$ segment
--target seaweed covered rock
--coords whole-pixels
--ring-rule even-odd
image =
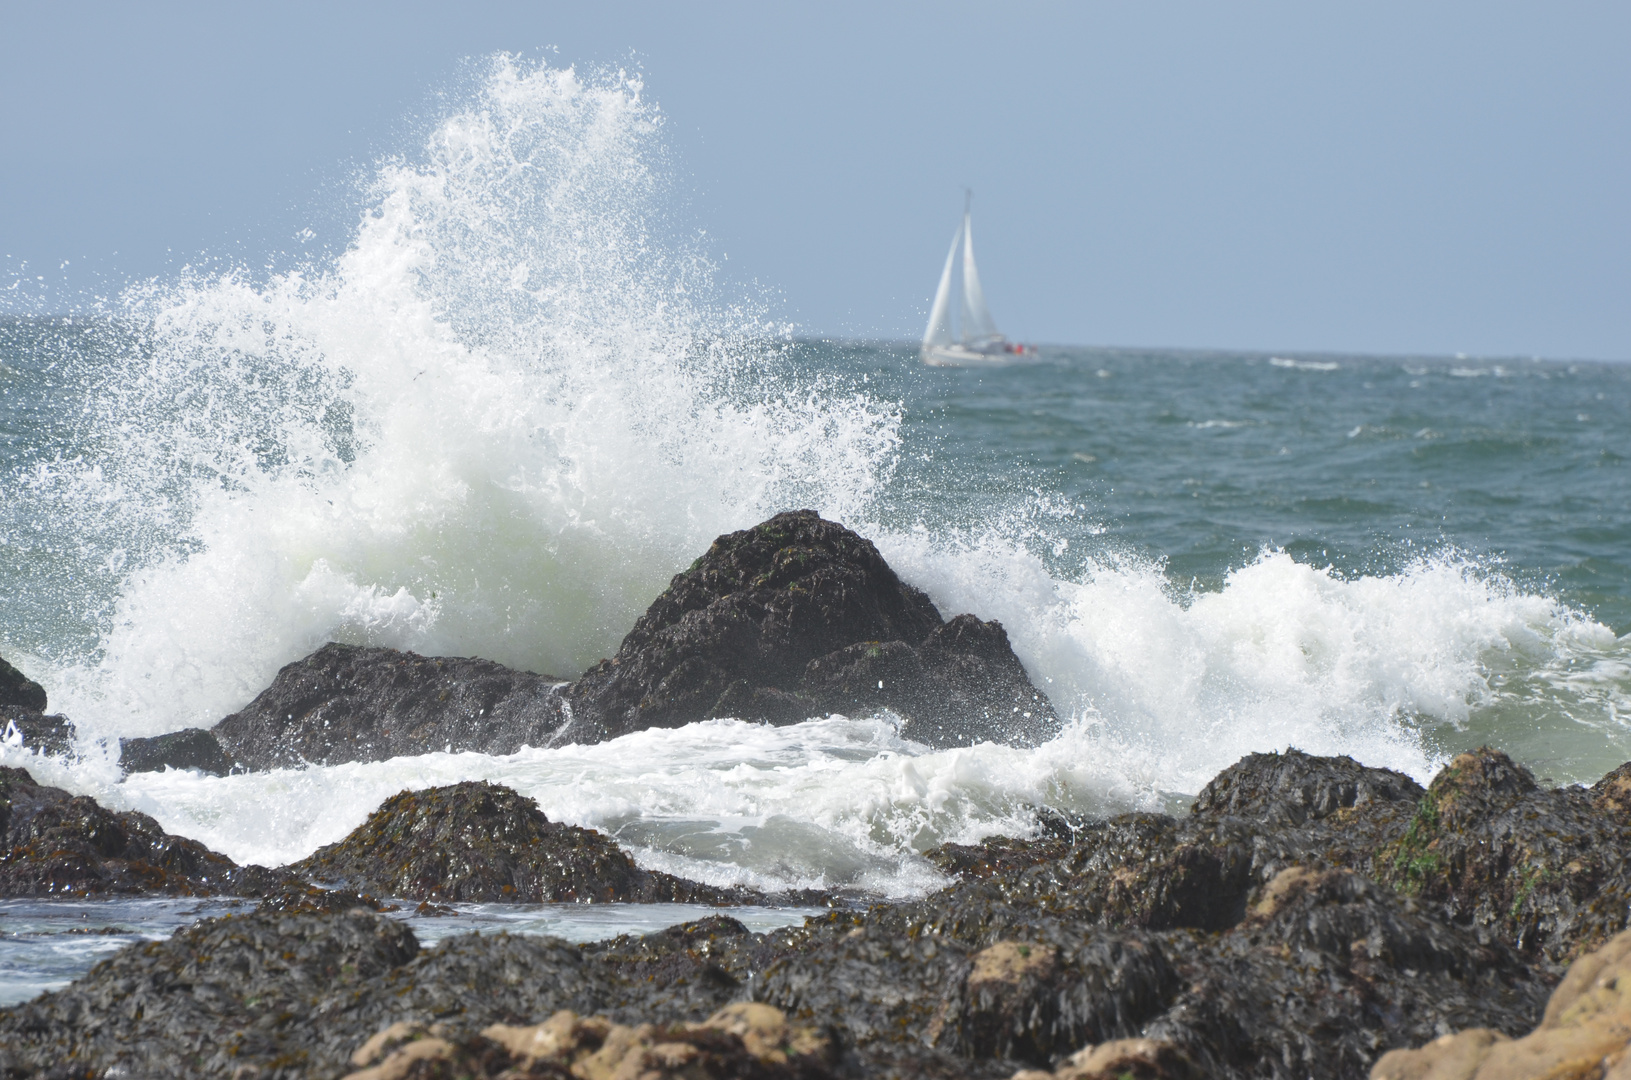
[[[290,869],[315,880],[343,882],[351,888],[378,895],[437,901],[490,902],[739,902],[744,894],[713,888],[641,868],[611,840],[595,831],[549,821],[533,800],[503,786],[481,781],[400,793],[389,799],[345,839],[323,848]]]
[[[1527,769],[1488,747],[1457,756],[1432,781],[1401,836],[1377,852],[1371,863],[1371,876],[1421,900],[1452,921],[1490,932],[1558,972],[1580,953],[1595,948],[1627,927],[1631,910],[1631,821],[1613,809],[1623,765],[1595,788],[1540,788]]]
[[[1291,748],[1283,753],[1250,754],[1215,777],[1203,788],[1190,808],[1196,818],[1245,817],[1263,826],[1297,826],[1329,817],[1337,811],[1380,803],[1417,802],[1425,791],[1409,777],[1391,770],[1363,766],[1349,757],[1316,757]]]
[[[1206,785],[1185,819],[1135,813],[1077,827],[1068,842],[1055,832],[1030,841],[995,838],[981,845],[933,850],[928,856],[949,872],[990,881],[1011,902],[1055,910],[1073,909],[1103,925],[1222,930],[1244,917],[1249,897],[1286,868],[1349,869],[1415,898],[1444,918],[1497,937],[1557,975],[1580,951],[1594,947],[1631,924],[1631,819],[1616,809],[1624,767],[1592,788],[1541,789],[1526,770],[1498,751],[1485,748],[1456,757],[1425,790],[1400,773],[1364,767],[1346,757],[1322,758],[1295,751],[1247,756]]]
[[[1501,942],[1481,943],[1476,935],[1434,917],[1424,906],[1346,870],[1313,871],[1298,867],[1284,871],[1269,884],[1245,921],[1208,947],[1192,940],[1182,952],[1172,943],[1189,986],[1142,1034],[1178,1047],[1210,1077],[1362,1077],[1383,1051],[1424,1041],[1443,1031],[1477,1026],[1513,1034],[1526,1030],[1543,1007],[1549,982]]]
[[[150,817],[135,811],[111,812],[86,796],[74,796],[62,789],[36,784],[26,770],[0,767],[0,896],[62,897],[108,894],[231,895],[258,896],[286,881],[288,874],[256,866],[240,866],[193,840],[168,834]]]
[[[1612,924],[1579,918],[1547,925],[1544,946],[1501,894],[1517,868],[1497,861],[1514,850],[1563,871],[1529,890],[1562,912],[1573,862],[1588,840],[1602,847],[1594,866],[1610,866],[1627,847],[1609,778],[1595,791],[1546,792],[1502,756],[1483,750],[1453,762],[1426,791],[1396,774],[1308,754],[1251,755],[1219,776],[1184,818],[1134,813],[1099,822],[1047,815],[1035,840],[1006,838],[932,853],[959,880],[925,899],[835,911],[765,935],[721,915],[655,934],[576,946],[554,939],[500,935],[455,936],[360,983],[335,978],[332,995],[290,1024],[250,1001],[286,1010],[309,976],[289,968],[290,989],[265,998],[260,975],[306,947],[318,920],[384,923],[353,895],[299,893],[244,919],[256,957],[190,930],[164,946],[136,946],[60,993],[0,1015],[0,1069],[34,1076],[71,1049],[91,1069],[141,1053],[146,1073],[331,1077],[393,1061],[408,1075],[570,1075],[586,1080],[597,1031],[631,1031],[610,1069],[657,1071],[705,1060],[678,1035],[735,1006],[771,1006],[789,1027],[818,1024],[834,1051],[821,1067],[849,1076],[972,1077],[1083,1080],[1117,1077],[1285,1080],[1313,1076],[1359,1080],[1390,1050],[1438,1047],[1445,1062],[1506,1045],[1539,1025],[1559,969],[1548,958]],[[525,854],[558,829],[513,791],[471,783],[449,808],[402,806],[352,858],[391,870],[430,848],[452,853],[428,880],[515,884],[530,872]],[[1630,937],[1616,939],[1606,961],[1576,965],[1545,1021],[1584,1032],[1617,1007]],[[185,1003],[145,1001],[146,986],[171,986],[166,971],[185,970],[195,989]],[[198,1055],[198,1032],[236,1032],[232,1059]],[[765,1068],[734,1050],[696,1069]],[[1496,892],[1501,911],[1472,902],[1478,884]],[[530,1052],[545,1045],[568,1047],[563,1056]],[[279,915],[274,906],[333,914]]]
[[[471,750],[494,754],[510,754],[524,746],[547,745],[562,722],[558,680],[475,658],[423,657],[411,652],[328,643],[312,655],[282,668],[270,686],[239,712],[222,719],[210,732],[226,757],[251,769],[380,760],[441,750]]]
[[[1438,1037],[1420,1048],[1395,1050],[1383,1056],[1371,1070],[1371,1080],[1559,1080],[1562,1076],[1614,1080],[1631,1074],[1631,931],[1618,934],[1601,948],[1576,960],[1549,1000],[1540,1024],[1531,1032],[1516,1040],[1490,1028],[1472,1028]]]
[[[128,947],[64,990],[0,1012],[0,1076],[44,1076],[68,1059],[89,1074],[190,1077],[334,1078],[384,1062],[395,1051],[432,1037],[475,1051],[451,1059],[467,1069],[479,1066],[485,1053],[501,1053],[512,1067],[517,1056],[491,1038],[493,1024],[525,1029],[564,1010],[637,1030],[643,1025],[699,1024],[740,998],[763,936],[678,927],[647,950],[631,939],[580,947],[549,937],[465,934],[421,951],[407,925],[360,908],[337,913],[269,912],[202,921],[167,940]],[[674,996],[674,983],[686,977],[674,960],[699,954],[717,937],[720,947],[713,956],[733,970],[733,988],[692,999]],[[750,1015],[748,1025],[719,1018],[752,1054],[771,1049],[750,1034],[774,1035]],[[428,1076],[458,1075],[426,1066]]]
[[[810,510],[780,514],[753,528],[722,536],[651,605],[624,640],[616,656],[591,668],[568,692],[572,720],[562,737],[586,743],[652,727],[674,727],[719,715],[789,723],[828,711],[893,710],[907,718],[907,736],[945,747],[987,739],[1030,745],[1056,734],[1059,721],[1047,699],[1031,683],[1000,625],[963,614],[947,624],[924,593],[900,581],[870,541]]]
[[[357,1007],[358,998],[419,952],[417,940],[404,924],[361,910],[342,914],[259,914],[202,920],[167,940],[129,946],[69,987],[0,1013],[0,1076],[37,1075],[72,1061],[78,1075],[299,1077],[338,1074],[340,1061],[361,1039],[344,1030],[345,1048],[325,1040],[323,1030]],[[248,1075],[240,1071],[247,1065],[265,1070]]]

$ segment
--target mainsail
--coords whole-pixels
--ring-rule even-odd
[[[923,341],[923,348],[948,345],[952,342],[950,306],[950,293],[952,278],[952,270],[959,241],[962,237],[963,229],[959,228],[954,234],[939,282]]]
[[[972,249],[971,213],[965,202],[965,214],[952,239],[935,294],[921,348],[923,362],[932,365],[956,364],[1003,358],[1028,353],[1028,346],[1009,342],[997,329],[986,304]],[[958,333],[954,338],[951,305],[953,270],[960,244],[962,248],[962,286]]]
[[[969,345],[1002,339],[986,305],[978,275],[972,248],[971,215],[966,209],[963,224],[963,290],[961,314],[961,339],[964,344]]]

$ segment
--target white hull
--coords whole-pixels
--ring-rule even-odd
[[[954,235],[941,273],[921,347],[922,362],[932,366],[975,366],[1000,364],[1029,351],[1025,346],[1008,342],[997,329],[985,302],[973,255],[970,213],[966,206],[963,221]],[[960,245],[963,261],[960,340],[953,337],[951,302],[954,264]]]
[[[1002,364],[1013,360],[1020,352],[1012,346],[997,346],[989,351],[968,347],[958,344],[949,345],[924,346],[921,351],[922,361],[929,366],[970,366]]]

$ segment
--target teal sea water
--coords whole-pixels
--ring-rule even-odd
[[[1040,346],[1035,356],[979,369],[925,368],[912,344],[808,340],[715,284],[709,260],[668,221],[660,118],[634,83],[500,61],[469,102],[453,107],[417,152],[381,165],[354,234],[336,258],[277,273],[185,272],[66,315],[0,319],[0,652],[38,680],[81,730],[83,758],[62,762],[0,741],[0,760],[118,808],[137,808],[239,860],[280,865],[341,837],[395,790],[479,777],[531,794],[552,818],[608,830],[649,866],[717,883],[839,887],[870,895],[918,895],[941,880],[918,853],[936,843],[1027,830],[1036,804],[1089,812],[1174,808],[1243,753],[1299,747],[1429,776],[1456,749],[1498,745],[1555,783],[1591,782],[1631,753],[1631,363]],[[170,772],[121,778],[106,749],[114,738],[211,724],[264,689],[278,668],[332,639],[470,656],[569,677],[611,652],[647,603],[719,533],[806,506],[859,529],[943,610],[1001,619],[1024,663],[1071,723],[1045,747],[932,750],[901,740],[890,717],[820,717],[783,729],[730,720],[509,757],[438,753],[386,762],[217,778]]]

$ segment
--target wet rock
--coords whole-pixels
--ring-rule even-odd
[[[1623,766],[1594,789],[1538,787],[1528,770],[1488,747],[1456,757],[1431,783],[1401,836],[1378,849],[1370,864],[1372,876],[1435,908],[1447,919],[1497,936],[1558,973],[1579,954],[1598,946],[1627,927],[1631,903],[1631,824],[1611,808]]]
[[[1276,877],[1246,921],[1211,945],[1192,939],[1175,961],[1190,985],[1160,1018],[1144,1027],[1143,1036],[1177,1045],[1208,1077],[1361,1077],[1388,1048],[1419,1043],[1449,1029],[1478,1026],[1515,1034],[1532,1024],[1545,999],[1548,984],[1511,949],[1440,921],[1416,902],[1348,871],[1293,868]]]
[[[244,1076],[289,1077],[338,1074],[344,1057],[361,1039],[346,1030],[344,1051],[320,1033],[358,1008],[359,997],[418,954],[418,943],[407,926],[364,910],[340,915],[259,914],[202,920],[168,940],[129,946],[66,989],[0,1013],[0,1075],[40,1075],[70,1060],[85,1074],[153,1077]]]
[[[1381,1058],[1370,1073],[1372,1080],[1553,1080],[1566,1077],[1620,1080],[1631,1075],[1631,931],[1614,936],[1604,947],[1577,959],[1551,997],[1539,1026],[1517,1040],[1487,1028],[1474,1028],[1439,1037],[1418,1049],[1394,1050]]]
[[[776,1008],[790,1026],[817,1025],[832,1042],[836,1072],[852,1076],[1009,1077],[1022,1068],[1061,1080],[1117,1076],[1359,1080],[1390,1050],[1424,1046],[1448,1032],[1472,1032],[1439,1056],[1519,1038],[1540,1024],[1558,970],[1522,927],[1469,906],[1476,881],[1498,891],[1510,869],[1473,849],[1508,844],[1539,859],[1580,858],[1588,837],[1606,867],[1628,844],[1601,791],[1547,792],[1492,750],[1454,761],[1425,792],[1397,774],[1303,754],[1253,755],[1219,776],[1185,817],[1132,813],[1101,821],[1047,816],[1034,840],[1002,839],[931,853],[959,879],[926,899],[830,913],[799,926],[761,935],[722,915],[655,934],[577,946],[542,937],[459,935],[361,983],[335,982],[331,1003],[287,1022],[245,1021],[251,978],[316,930],[278,919],[379,920],[370,912],[252,917],[260,959],[180,945],[194,990],[185,1026],[165,1027],[172,1005],[109,995],[116,967],[100,967],[54,998],[95,1004],[29,1028],[18,1011],[0,1013],[0,1062],[26,1076],[69,1047],[93,1064],[135,1041],[174,1075],[231,1075],[223,1058],[198,1058],[199,1032],[251,1030],[260,1043],[239,1042],[231,1067],[323,1077],[384,1065],[395,1052],[442,1042],[421,1061],[396,1060],[423,1075],[523,1070],[582,1080],[588,1035],[547,1036],[577,1048],[561,1058],[524,1050],[548,1040],[538,1020],[566,1011],[632,1032],[693,1028],[728,1007],[750,1003]],[[513,791],[471,783],[447,807],[402,805],[351,856],[391,874],[432,848],[453,853],[426,880],[491,885],[545,872],[526,861],[558,828]],[[1580,988],[1557,1016],[1609,1015],[1623,957],[1569,977]],[[683,1038],[633,1037],[611,1068],[668,1069],[654,1048]],[[1446,890],[1400,869],[1400,850],[1443,858]],[[1546,931],[1561,948],[1609,924],[1584,921]],[[289,890],[289,904],[348,909],[350,896],[325,901]],[[600,856],[562,880],[600,882]],[[391,1030],[364,1064],[349,1059],[374,1036]],[[408,891],[352,882],[350,888],[376,894]]]
[[[307,658],[284,667],[270,686],[239,712],[228,716],[210,730],[227,756],[251,769],[380,760],[441,750],[510,754],[526,745],[545,746],[562,722],[557,680],[474,658],[425,657],[409,652],[329,643]]]
[[[26,677],[8,662],[0,657],[0,708],[11,708],[43,714],[47,708],[47,695],[42,686]]]
[[[942,849],[928,853],[931,860],[962,873],[970,882],[987,882],[983,887],[1009,907],[1045,911],[1064,918],[1114,927],[1226,929],[1244,917],[1248,895],[1259,880],[1254,871],[1250,831],[1239,825],[1204,830],[1165,815],[1132,812],[1080,829],[1073,844],[1049,835],[1035,841],[990,840],[974,849]],[[981,905],[973,911],[997,910]]]
[[[594,831],[549,821],[533,800],[503,786],[481,781],[400,793],[390,798],[343,841],[325,847],[290,868],[305,878],[336,882],[377,895],[446,902],[739,902],[745,894],[708,887],[658,872],[642,870],[612,840]]]
[[[372,896],[343,889],[325,889],[294,878],[285,882],[277,889],[267,894],[256,908],[256,912],[262,914],[278,913],[339,914],[358,909],[382,912],[399,910],[399,906],[383,902]]]
[[[125,773],[150,772],[166,768],[197,771],[210,775],[222,776],[232,772],[234,764],[211,732],[200,729],[186,729],[154,737],[120,739],[120,767]]]
[[[193,840],[168,834],[150,817],[135,811],[111,812],[85,796],[74,796],[61,789],[36,784],[26,770],[0,767],[0,897],[82,896],[108,894],[229,895],[258,896],[286,881],[288,874],[256,866],[240,866]]]
[[[0,708],[0,738],[17,741],[21,745],[43,755],[68,756],[75,752],[76,728],[65,715],[47,715],[18,707]]]
[[[63,715],[45,715],[48,701],[45,689],[0,657],[0,739],[17,743],[46,755],[68,755],[74,752],[75,728],[71,721]]]
[[[1294,827],[1329,817],[1340,810],[1379,803],[1417,802],[1425,792],[1413,779],[1391,770],[1365,767],[1347,756],[1320,758],[1290,748],[1283,754],[1251,754],[1221,773],[1204,787],[1191,807],[1191,814],[1198,818],[1243,817],[1261,825]]]
[[[825,712],[891,709],[908,718],[907,735],[938,745],[960,745],[986,738],[1031,745],[1058,732],[1058,720],[1046,698],[1032,686],[999,624],[963,615],[947,624],[924,593],[900,581],[869,540],[808,510],[780,514],[754,528],[721,536],[693,566],[673,579],[624,640],[616,656],[591,668],[567,693],[572,719],[562,738],[588,743],[651,727],[675,727],[717,715],[788,723]]]

